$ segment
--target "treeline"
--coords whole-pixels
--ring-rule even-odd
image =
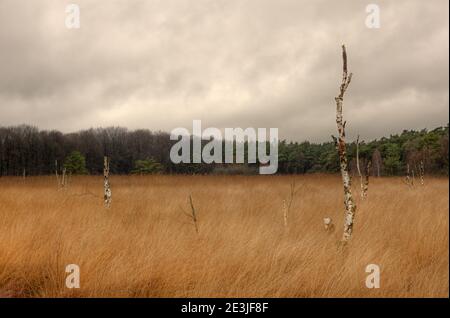
[[[55,164],[57,160],[60,169],[73,152],[79,152],[83,157],[84,171],[89,174],[101,174],[103,170],[103,156],[109,156],[111,172],[115,174],[127,174],[138,171],[152,172],[153,167],[158,167],[155,171],[163,173],[227,173],[256,173],[255,165],[242,165],[236,169],[236,165],[200,164],[173,164],[169,156],[171,146],[177,141],[171,141],[169,133],[144,130],[130,131],[124,128],[118,127],[91,129],[73,133],[64,134],[58,131],[42,131],[33,126],[22,125],[11,127],[0,127],[0,176],[37,175],[55,174]],[[448,143],[449,129],[448,123],[446,127],[439,127],[430,131],[424,129],[420,131],[406,130],[401,133],[368,142],[360,142],[359,148],[361,164],[363,165],[370,160],[372,164],[372,174],[380,176],[405,174],[407,164],[413,171],[423,162],[427,174],[448,175],[449,165]],[[279,160],[278,173],[295,173],[300,174],[316,172],[334,173],[339,171],[339,159],[334,143],[330,141],[321,144],[306,142],[288,142],[284,140],[279,142]],[[355,172],[356,142],[348,144],[349,167]]]
[[[365,167],[368,161],[371,161],[371,174],[376,176],[397,175],[402,175],[406,173],[407,165],[412,170],[418,171],[419,164],[423,163],[426,174],[448,175],[449,167],[449,128],[448,124],[444,127],[439,127],[429,131],[425,129],[419,131],[405,130],[401,133],[368,142],[360,141],[359,146],[360,165]],[[282,141],[279,146],[279,171],[283,173],[335,172],[339,172],[339,159],[334,142],[328,142],[320,144],[315,144],[307,142],[299,143],[289,143]],[[356,141],[348,144],[347,148],[350,171],[356,175]]]

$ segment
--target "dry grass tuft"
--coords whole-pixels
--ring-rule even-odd
[[[353,238],[345,250],[338,250],[337,243],[342,234],[344,207],[340,176],[296,176],[297,191],[289,212],[289,227],[284,226],[282,202],[288,199],[292,176],[148,176],[112,176],[113,203],[110,209],[103,208],[102,191],[102,177],[74,177],[67,190],[56,190],[54,177],[16,178],[0,178],[0,297],[313,297],[449,297],[449,180],[428,178],[425,187],[417,186],[412,189],[404,185],[401,178],[373,178],[366,201],[358,202]],[[65,265],[76,263],[81,267],[81,289],[73,290],[65,288]],[[365,267],[372,262],[381,267],[381,289],[365,288]],[[190,210],[188,198],[191,193],[195,201],[199,232],[183,212]],[[323,230],[323,217],[332,217],[337,229],[331,234]]]

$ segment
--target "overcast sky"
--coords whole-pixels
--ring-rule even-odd
[[[344,101],[344,115],[347,122],[347,135],[353,139],[358,133],[365,139],[381,137],[407,129],[431,128],[448,123],[449,112],[448,74],[449,32],[448,0],[347,1],[289,0],[75,0],[71,1],[51,0],[0,0],[0,125],[32,124],[42,129],[56,129],[67,132],[93,127],[119,125],[132,129],[141,128],[169,131],[177,127],[192,128],[192,119],[201,119],[204,127],[277,127],[281,138],[295,140],[327,141],[336,131],[334,98],[337,94],[341,76],[341,44],[346,43],[350,70],[355,74]],[[66,6],[69,2],[79,4],[81,11],[81,29],[66,29]],[[372,30],[366,27],[366,6],[369,2],[378,4],[381,11],[381,28]]]

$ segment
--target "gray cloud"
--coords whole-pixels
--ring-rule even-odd
[[[237,0],[91,1],[85,0],[71,1],[81,6],[81,29],[69,30],[64,26],[66,2],[57,0],[27,1],[0,0],[0,126],[28,123],[47,129],[71,131],[92,127],[113,125],[169,131],[176,127],[191,127],[193,119],[202,119],[204,126],[227,127],[278,127],[281,137],[296,140],[325,141],[335,132],[334,115],[334,99],[339,85],[341,68],[340,45],[346,43],[349,55],[349,66],[355,77],[345,101],[344,110],[348,125],[348,135],[352,138],[358,133],[365,138],[375,138],[406,129],[430,128],[448,123],[448,2],[444,0],[429,2],[417,0],[375,1],[381,7],[381,29],[368,29],[365,25],[365,1]]]

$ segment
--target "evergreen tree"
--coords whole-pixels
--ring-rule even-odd
[[[85,160],[85,157],[78,151],[72,151],[66,159],[65,158],[64,164],[64,168],[66,168],[67,172],[74,174],[86,174],[87,172]]]
[[[152,159],[141,160],[137,160],[135,163],[134,169],[132,171],[133,174],[150,174],[159,173],[163,171],[163,165],[162,165],[151,158]]]

